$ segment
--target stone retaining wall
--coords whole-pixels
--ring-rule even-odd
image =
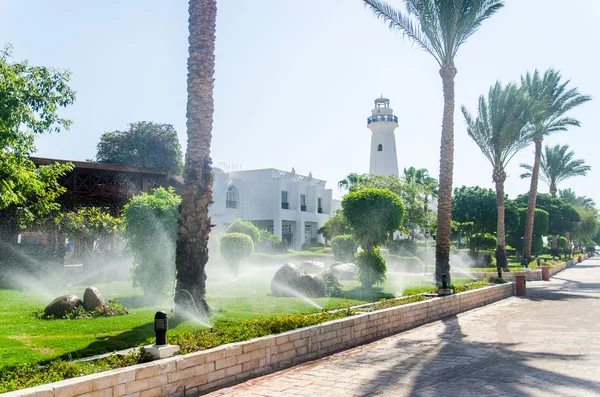
[[[88,397],[120,397],[185,396],[232,384],[290,366],[315,359],[387,336],[515,295],[515,284],[508,283],[462,293],[358,315],[284,333],[219,347],[185,355],[53,383],[8,393],[2,397],[26,396],[51,397],[83,396]]]

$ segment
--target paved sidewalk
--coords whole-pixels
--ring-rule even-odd
[[[319,360],[213,392],[208,396],[310,396],[314,397],[363,396],[600,396],[600,259],[590,259],[553,277],[550,282],[528,282],[528,296],[524,298],[513,297],[485,307],[461,314]]]

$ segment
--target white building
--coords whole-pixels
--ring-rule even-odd
[[[372,132],[371,144],[370,165],[369,173],[372,174],[388,176],[393,175],[399,175],[394,131],[398,126],[398,117],[393,115],[393,111],[389,106],[389,99],[381,97],[375,100],[375,107],[372,111],[372,115],[367,120],[367,126]]]
[[[238,171],[227,173],[218,168],[214,168],[213,199],[214,203],[208,209],[217,234],[224,232],[227,226],[238,219],[250,221],[260,229],[269,231],[273,233],[292,248],[299,249],[306,243],[313,243],[323,240],[316,232],[331,217],[332,190],[326,188],[326,181],[313,178],[311,173],[307,176],[298,175],[293,169],[289,172],[273,169]]]

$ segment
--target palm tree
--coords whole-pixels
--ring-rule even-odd
[[[540,179],[549,185],[550,189],[550,194],[555,197],[558,190],[557,186],[561,182],[569,178],[576,176],[586,176],[591,167],[585,164],[584,159],[573,159],[575,152],[569,149],[569,145],[556,145],[552,147],[546,145],[542,154],[540,165],[541,172]],[[528,171],[521,175],[521,178],[527,178],[532,176],[534,166],[527,164],[521,164],[521,167]]]
[[[489,91],[487,101],[483,95],[479,98],[478,114],[475,120],[463,105],[462,111],[466,120],[468,134],[474,140],[493,167],[492,177],[496,187],[497,211],[497,233],[498,243],[496,251],[497,267],[507,268],[505,249],[504,183],[506,179],[506,166],[516,153],[531,143],[532,135],[532,130],[529,125],[530,116],[535,110],[532,102],[524,95],[524,91],[518,88],[515,84],[511,83],[504,87],[498,81]]]
[[[351,173],[345,178],[338,182],[338,187],[340,190],[344,190],[349,191],[352,187],[365,180],[368,177],[364,174]]]
[[[428,212],[429,195],[433,198],[437,197],[438,191],[438,182],[436,178],[430,177],[426,168],[417,169],[412,166],[408,168],[404,168],[403,172],[406,180],[411,183],[415,183],[422,186],[424,191],[424,212]]]
[[[206,279],[205,267],[209,257],[207,244],[211,227],[211,221],[208,215],[208,207],[212,200],[211,180],[212,176],[210,149],[214,107],[213,97],[214,79],[216,12],[216,0],[189,0],[189,48],[187,90],[188,94],[187,111],[187,131],[188,139],[184,170],[185,187],[182,199],[176,248],[176,292],[175,299],[176,307],[186,310],[193,309],[208,313],[208,306],[205,299]]]
[[[577,196],[575,192],[570,188],[562,190],[559,189],[559,197],[568,203],[575,207],[578,207],[592,209],[596,207],[596,204],[593,199],[586,196]]]
[[[554,132],[567,130],[568,127],[581,125],[577,119],[564,116],[568,111],[590,100],[589,96],[581,95],[576,88],[567,89],[568,81],[561,83],[561,77],[559,72],[549,68],[542,77],[537,69],[532,76],[529,72],[521,78],[522,85],[527,92],[530,98],[539,102],[542,110],[532,121],[535,131],[534,139],[535,145],[535,158],[531,173],[530,189],[528,199],[528,209],[525,229],[523,255],[523,264],[527,264],[531,259],[531,250],[538,183],[539,170],[542,152],[542,144],[544,137]]]
[[[390,29],[402,33],[431,55],[438,63],[442,80],[444,97],[444,106],[442,124],[438,214],[436,244],[436,284],[441,285],[442,275],[445,275],[450,283],[450,267],[449,262],[450,248],[454,138],[454,78],[457,72],[454,61],[459,48],[480,26],[482,22],[503,7],[504,0],[467,0],[459,1],[437,0],[405,0],[405,10],[397,10],[384,1],[374,0],[363,0],[376,16],[389,24]]]

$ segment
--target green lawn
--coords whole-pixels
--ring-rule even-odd
[[[158,310],[169,311],[173,306],[172,298],[166,299],[161,305],[149,307],[143,305],[141,290],[134,289],[126,280],[96,285],[107,299],[118,297],[120,302],[130,309],[130,315],[124,316],[78,320],[40,320],[34,314],[36,310],[41,309],[54,297],[69,293],[76,294],[81,297],[86,286],[54,287],[50,290],[45,285],[39,285],[28,291],[0,289],[0,367],[21,363],[34,363],[57,357],[73,359],[150,343],[153,339],[153,315]],[[218,269],[208,269],[207,294],[208,302],[212,310],[212,321],[224,325],[272,315],[313,312],[320,309],[296,297],[285,298],[270,296],[270,281],[277,268],[257,268],[241,273],[237,281]],[[397,296],[425,292],[433,289],[429,276],[389,274],[386,283],[367,293],[360,288],[358,281],[343,281],[345,298],[322,298],[313,300],[319,307],[332,308],[345,307]],[[171,320],[169,335],[200,328],[192,322],[175,323]],[[465,284],[469,279],[454,280],[455,285]]]

